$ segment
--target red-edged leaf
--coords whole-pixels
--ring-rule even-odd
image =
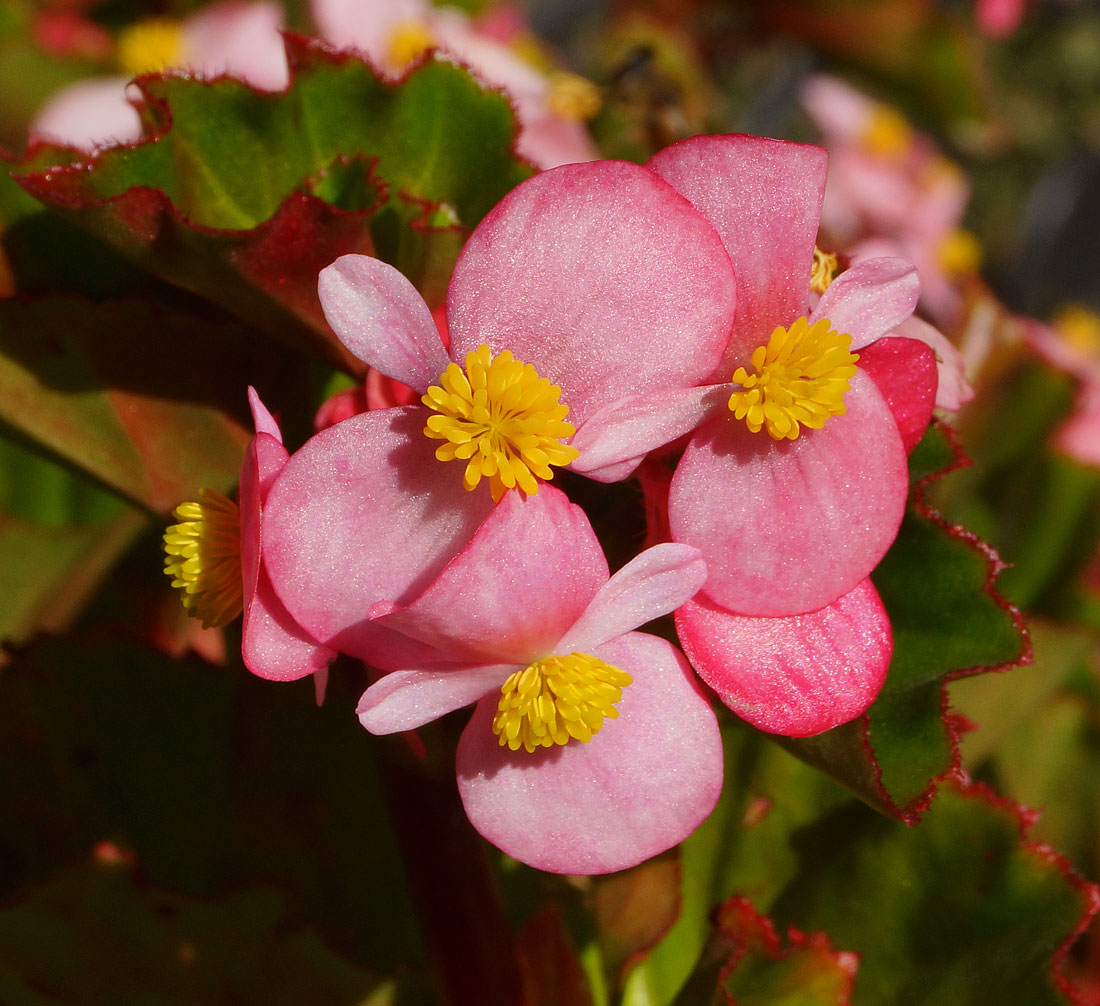
[[[873,576],[891,620],[894,636],[894,654],[887,680],[877,700],[863,716],[848,724],[807,740],[779,740],[789,750],[838,779],[883,812],[913,823],[931,801],[937,781],[953,775],[958,770],[957,726],[947,712],[946,683],[961,676],[1031,662],[1030,643],[1019,612],[998,593],[993,585],[1003,565],[996,554],[968,531],[943,519],[926,501],[927,485],[968,462],[945,427],[935,426],[911,456],[910,468],[914,483],[912,502],[895,543]]]

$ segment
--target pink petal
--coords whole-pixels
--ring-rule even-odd
[[[323,270],[318,279],[318,293],[328,322],[349,351],[376,370],[409,386],[422,393],[439,378],[450,362],[429,309],[409,280],[395,268],[377,259],[362,255],[344,255]]]
[[[126,96],[126,77],[108,77],[85,80],[64,89],[53,97],[38,113],[29,129],[30,135],[87,151],[103,146],[137,141],[141,134],[141,123],[137,112]]]
[[[713,228],[679,195],[647,169],[623,162],[605,161],[562,166],[532,177],[511,192],[475,230],[459,258],[448,293],[447,310],[454,359],[459,361],[483,342],[496,352],[507,349],[562,389],[562,401],[570,407],[569,420],[578,426],[602,406],[625,396],[696,384],[712,371],[725,344],[734,307],[734,285],[728,259]]]
[[[256,587],[244,613],[242,640],[242,658],[251,672],[265,679],[285,681],[297,679],[324,669],[336,654],[334,650],[320,644],[296,623],[274,592],[265,570],[261,566]]]
[[[828,156],[820,147],[740,135],[693,137],[659,151],[647,165],[684,195],[716,226],[732,261],[737,281],[737,311],[733,333],[721,361],[713,371],[715,380],[728,380],[737,365],[747,362],[754,348],[766,342],[776,325],[788,325],[807,312],[812,259],[825,183]]]
[[[579,619],[608,577],[608,568],[600,545],[583,511],[553,486],[543,485],[536,496],[507,493],[465,547],[414,602],[377,619],[375,624],[422,641],[460,661],[486,663],[510,662],[523,666],[552,652],[564,633]]]
[[[706,567],[697,548],[665,542],[645,550],[603,584],[580,618],[557,644],[555,651],[560,653],[585,652],[674,610],[693,596],[702,586],[706,578]]]
[[[183,61],[187,69],[203,76],[212,77],[230,74],[246,81],[255,88],[276,91],[286,87],[289,79],[285,50],[280,32],[283,25],[282,5],[275,3],[248,3],[226,2],[211,5],[187,20],[184,27],[185,50]]]
[[[920,285],[916,270],[907,262],[892,257],[859,261],[835,279],[824,293],[810,317],[810,325],[821,319],[828,319],[835,331],[852,335],[851,350],[855,352],[893,330],[911,316],[919,297]]]
[[[789,736],[811,736],[857,717],[871,704],[884,682],[893,648],[890,624],[873,585],[867,580],[819,611],[782,618],[738,616],[701,597],[684,605],[676,614],[677,629],[683,646],[698,673],[733,711],[759,729]]]
[[[714,808],[722,785],[722,748],[716,720],[679,651],[662,639],[633,632],[598,648],[594,655],[630,673],[635,681],[624,689],[617,719],[609,719],[588,744],[575,742],[531,753],[500,747],[490,728],[497,702],[494,695],[481,700],[458,745],[457,766],[459,790],[469,818],[478,831],[507,854],[539,869],[560,873],[595,874],[625,869],[686,839]]]
[[[311,0],[310,9],[312,20],[321,36],[336,48],[356,48],[369,56],[376,65],[383,66],[388,63],[388,52],[394,30],[402,24],[423,23],[429,6],[425,0],[388,0],[384,3],[365,0]]]
[[[973,399],[974,392],[965,376],[965,361],[960,351],[937,329],[920,318],[913,315],[898,326],[895,334],[923,342],[933,350],[937,359],[937,385],[935,407],[955,412],[964,404]]]
[[[731,414],[705,425],[690,441],[670,486],[669,515],[673,539],[700,548],[710,574],[703,591],[721,605],[739,614],[781,616],[816,610],[850,590],[869,574],[893,541],[903,514],[908,484],[905,453],[895,420],[872,379],[858,371],[845,398],[847,413],[829,419],[822,430],[804,430],[796,441],[775,442],[764,431],[754,434]]]
[[[275,479],[285,465],[289,455],[280,441],[266,433],[257,433],[247,448],[242,464],[239,486],[239,505],[241,533],[241,558],[245,608],[251,604],[256,591],[260,569],[260,548],[263,504]]]
[[[935,354],[929,346],[915,339],[886,337],[860,350],[859,368],[874,380],[890,409],[898,426],[906,452],[910,452],[922,438],[930,420],[936,397],[937,375]]]
[[[254,428],[257,433],[265,433],[274,438],[278,443],[282,444],[283,440],[280,428],[277,422],[263,403],[255,389],[249,385],[247,392],[250,409],[253,419]]]
[[[602,481],[617,481],[612,478],[600,478],[604,469],[618,475],[618,466],[627,461],[639,461],[648,452],[673,441],[698,427],[709,416],[725,408],[730,394],[729,385],[705,386],[673,389],[628,397],[612,403],[597,412],[580,427],[570,442],[581,454],[570,466],[574,470]]]
[[[361,724],[373,734],[385,734],[417,728],[446,714],[471,704],[488,695],[493,697],[494,708],[499,692],[507,678],[518,668],[514,664],[459,666],[447,669],[436,668],[399,670],[385,675],[367,689],[360,701],[357,711]]]
[[[360,647],[361,636],[369,634],[368,610],[379,600],[407,601],[419,594],[468,541],[493,505],[489,492],[466,492],[461,485],[461,467],[435,460],[433,443],[421,433],[427,410],[417,406],[361,414],[317,434],[293,455],[270,491],[264,514],[264,557],[275,589],[295,619],[319,641],[369,661],[369,651]]]

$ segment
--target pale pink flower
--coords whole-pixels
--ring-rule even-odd
[[[129,68],[131,73],[170,69],[208,78],[230,75],[242,79],[257,89],[275,91],[285,87],[289,78],[281,32],[283,18],[281,7],[274,3],[227,3],[210,5],[178,26],[160,29],[173,35],[168,47],[177,50],[167,57],[168,64]],[[129,76],[121,75],[83,80],[57,93],[38,113],[30,127],[29,136],[89,151],[115,144],[136,142],[141,136],[141,121],[128,93]]]
[[[313,18],[322,37],[337,48],[352,48],[366,55],[375,67],[392,78],[399,78],[429,46],[467,66],[486,86],[504,91],[514,106],[521,129],[516,151],[540,169],[599,157],[582,119],[584,112],[591,113],[598,98],[594,88],[569,75],[562,86],[556,86],[555,80],[524,60],[500,39],[479,32],[476,23],[456,8],[438,7],[425,0],[312,0]],[[568,89],[581,90],[577,96]]]
[[[639,392],[657,394],[711,374],[726,343],[733,311],[734,282],[726,252],[712,226],[673,188],[645,167],[619,162],[567,165],[536,175],[513,190],[474,231],[459,257],[449,286],[446,308],[450,347],[446,349],[427,305],[403,275],[381,261],[360,256],[344,256],[321,274],[319,290],[328,321],[349,350],[373,368],[423,394],[485,346],[495,361],[508,352],[558,389],[570,423],[579,424],[606,405]],[[276,590],[297,621],[325,644],[371,662],[373,628],[366,614],[379,601],[405,602],[420,593],[466,543],[493,506],[487,487],[464,488],[466,460],[438,460],[447,443],[424,435],[427,423],[439,414],[419,404],[359,414],[316,435],[293,456],[272,488],[265,513],[264,556]],[[487,433],[476,440],[494,453],[513,448]]]
[[[696,549],[667,543],[646,550],[611,578],[602,550],[583,512],[549,485],[534,497],[510,492],[487,517],[462,551],[414,598],[404,605],[377,605],[373,613],[385,642],[376,649],[375,664],[390,671],[366,691],[358,709],[362,724],[377,734],[413,729],[473,702],[477,706],[457,746],[457,771],[460,794],[470,820],[485,837],[513,857],[542,870],[578,874],[605,873],[631,866],[685,839],[713,809],[723,783],[721,742],[716,720],[679,651],[664,640],[632,629],[681,605],[696,592],[706,574]],[[595,674],[606,675],[600,699],[573,699],[596,682]],[[524,707],[515,687],[524,688],[543,693],[543,700]],[[571,697],[569,680],[576,674],[582,689]]]

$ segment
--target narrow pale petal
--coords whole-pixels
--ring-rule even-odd
[[[935,407],[955,412],[964,404],[973,399],[974,392],[965,375],[965,361],[959,349],[936,328],[919,317],[913,316],[901,323],[894,334],[925,343],[932,349],[936,357],[938,374]]]
[[[700,692],[681,653],[665,641],[642,633],[631,633],[596,649],[595,655],[632,675],[633,683],[624,689],[617,719],[608,719],[589,743],[574,742],[530,753],[501,747],[490,729],[497,699],[490,694],[480,702],[458,745],[457,758],[458,785],[463,802],[473,826],[487,839],[513,857],[539,869],[558,873],[595,874],[625,869],[671,847],[692,833],[713,809],[721,789],[723,772],[721,741],[714,714]]]
[[[911,451],[921,439],[929,423],[936,400],[937,370],[935,354],[927,343],[908,338],[886,337],[860,351],[859,368],[872,377],[891,410],[897,424],[907,453]]]
[[[734,282],[729,260],[714,229],[671,187],[645,168],[622,162],[604,161],[563,166],[540,174],[518,186],[476,228],[458,260],[448,294],[447,311],[454,359],[460,360],[484,341],[495,353],[506,349],[563,389],[561,399],[570,409],[569,421],[580,427],[602,405],[630,395],[697,384],[712,372],[724,348],[734,311]]]
[[[249,385],[247,392],[250,409],[253,419],[255,432],[268,434],[281,444],[283,443],[281,431],[277,422],[263,403],[255,389]]]
[[[764,344],[776,325],[788,326],[807,310],[813,253],[825,183],[828,156],[823,148],[743,135],[693,137],[659,151],[646,165],[683,193],[718,230],[732,261],[737,281],[737,310],[733,334],[720,363],[714,371],[714,380],[728,380],[736,366],[747,362],[756,346]]]
[[[846,414],[831,417],[821,430],[805,430],[797,440],[776,442],[764,433],[753,434],[731,414],[706,425],[692,438],[677,469],[670,491],[669,516],[673,539],[700,548],[709,570],[704,592],[725,608],[743,614],[781,616],[816,610],[855,587],[872,570],[893,541],[903,514],[908,485],[904,447],[893,416],[870,376],[857,371],[845,398]]]
[[[892,331],[911,316],[919,297],[920,285],[916,269],[903,259],[879,258],[858,262],[835,279],[824,293],[810,317],[810,325],[826,317],[834,330],[853,336],[850,349],[854,352]]]
[[[557,652],[587,652],[603,643],[672,611],[695,595],[706,579],[706,568],[698,549],[673,543],[663,543],[647,549],[621,569],[602,586],[579,620],[557,644]]]
[[[487,695],[494,697],[493,704],[508,676],[517,669],[514,664],[457,666],[449,668],[434,667],[400,670],[385,675],[367,689],[360,701],[357,711],[361,724],[372,733],[385,734],[417,728],[448,713],[473,703]]]
[[[264,515],[264,554],[273,585],[295,619],[318,640],[369,662],[370,654],[359,645],[370,607],[381,599],[404,603],[419,595],[472,536],[493,505],[488,492],[466,492],[434,456],[434,444],[421,434],[426,411],[419,406],[363,413],[317,434],[293,455],[269,492]]]
[[[700,676],[734,712],[759,729],[789,736],[811,736],[848,721],[863,713],[877,695],[886,676],[892,650],[890,623],[872,583],[866,579],[850,592],[816,612],[780,618],[737,616],[701,597],[679,608],[675,618],[681,643]]]
[[[267,433],[258,432],[247,448],[241,469],[238,504],[240,516],[241,560],[245,610],[249,607],[256,591],[261,563],[260,557],[263,504],[275,479],[286,464],[288,453],[279,440]]]
[[[350,352],[374,369],[423,393],[442,373],[450,362],[429,309],[409,280],[394,267],[378,259],[362,255],[345,255],[323,270],[318,279],[318,292],[328,323]]]
[[[561,636],[579,619],[609,577],[604,553],[583,511],[556,488],[545,485],[531,498],[514,491],[505,495],[467,545],[420,596],[411,603],[375,620],[375,624],[424,642],[460,661],[491,663],[506,661],[524,665],[553,652]]]
[[[650,451],[667,444],[698,427],[709,417],[725,409],[730,393],[729,385],[713,385],[660,391],[621,399],[600,410],[582,425],[570,442],[581,454],[570,466],[574,470],[602,481],[613,481],[600,478],[600,471],[613,471],[624,462],[639,459]]]

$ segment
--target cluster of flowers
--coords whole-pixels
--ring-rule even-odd
[[[866,258],[841,271],[816,245],[828,161],[821,148],[747,136],[695,137],[663,150],[645,165],[606,161],[570,164],[536,175],[512,191],[470,235],[451,278],[442,328],[406,277],[376,258],[344,256],[320,273],[319,292],[328,322],[347,348],[376,372],[413,390],[413,404],[366,411],[329,426],[288,456],[276,424],[253,393],[256,432],[242,468],[239,508],[213,495],[182,508],[167,535],[168,569],[193,614],[220,623],[244,609],[243,657],[254,674],[283,681],[323,673],[336,651],[362,660],[378,674],[357,708],[362,724],[375,734],[409,730],[470,704],[477,704],[456,751],[459,792],[474,827],[514,858],[551,872],[596,873],[624,869],[681,841],[711,812],[723,782],[718,724],[696,673],[731,710],[760,729],[793,736],[812,735],[861,715],[881,688],[891,656],[891,627],[869,575],[896,537],[908,493],[906,453],[919,440],[937,402],[938,369],[953,369],[924,340],[901,335],[921,292],[914,267],[897,258]],[[584,512],[551,482],[558,466],[605,484],[660,469],[671,477],[645,477],[652,544],[613,575]],[[681,649],[637,628],[672,611]]]

